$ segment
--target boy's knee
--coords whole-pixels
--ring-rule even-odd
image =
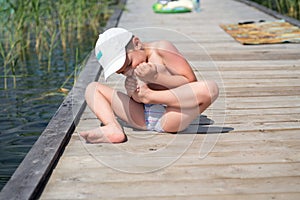
[[[213,103],[217,98],[219,94],[219,89],[217,83],[213,81],[208,81],[204,82],[199,82],[200,86],[199,90],[198,91],[200,96],[200,100],[199,104],[204,104],[209,105]]]
[[[208,81],[208,86],[210,97],[211,102],[214,102],[217,98],[219,95],[219,88],[216,82],[214,81]]]
[[[85,96],[86,98],[92,94],[90,93],[94,93],[96,90],[99,84],[98,82],[91,82],[91,84],[90,82],[86,88],[85,92]]]

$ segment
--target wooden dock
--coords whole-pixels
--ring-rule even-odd
[[[90,111],[86,108],[67,146],[39,199],[231,199],[300,199],[300,44],[286,44],[242,46],[220,28],[219,24],[234,23],[241,21],[275,20],[273,17],[245,4],[232,0],[207,0],[202,2],[200,13],[165,15],[152,13],[151,5],[157,0],[128,0],[118,26],[130,29],[144,41],[163,39],[171,40],[186,57],[195,69],[199,79],[212,79],[218,82],[220,89],[220,96],[216,103],[209,109],[184,132],[176,135],[155,133],[124,128],[128,136],[128,142],[121,144],[87,144],[77,135],[80,131],[99,126],[99,122]],[[108,84],[123,90],[120,77],[114,76]],[[99,81],[104,81],[101,76]]]

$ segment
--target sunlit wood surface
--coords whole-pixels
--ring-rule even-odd
[[[125,130],[128,136],[128,142],[121,144],[87,144],[77,135],[80,131],[97,127],[100,123],[87,108],[84,112],[71,140],[52,175],[40,199],[231,199],[300,199],[300,44],[282,44],[245,46],[238,43],[218,26],[223,23],[235,23],[243,21],[275,20],[274,18],[234,0],[202,0],[201,12],[195,13],[162,15],[153,13],[151,7],[156,0],[128,0],[126,8],[121,17],[119,26],[131,30],[144,41],[164,39],[171,40],[186,57],[197,73],[199,79],[211,79],[218,82],[220,89],[220,98],[183,133],[175,135],[133,130],[125,126]],[[124,91],[121,77],[113,76],[107,84]]]

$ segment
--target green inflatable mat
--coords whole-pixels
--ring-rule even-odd
[[[191,9],[184,7],[176,7],[172,9],[169,8],[165,5],[160,3],[154,3],[152,7],[153,11],[156,13],[182,13],[191,12]]]

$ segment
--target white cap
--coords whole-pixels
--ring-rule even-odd
[[[111,75],[117,71],[124,65],[126,58],[126,52],[125,48],[129,42],[132,38],[133,34],[125,29],[121,28],[113,28],[106,30],[104,33],[100,34],[98,39],[96,43],[95,50],[96,58],[103,68],[104,72],[104,76],[105,80]]]

